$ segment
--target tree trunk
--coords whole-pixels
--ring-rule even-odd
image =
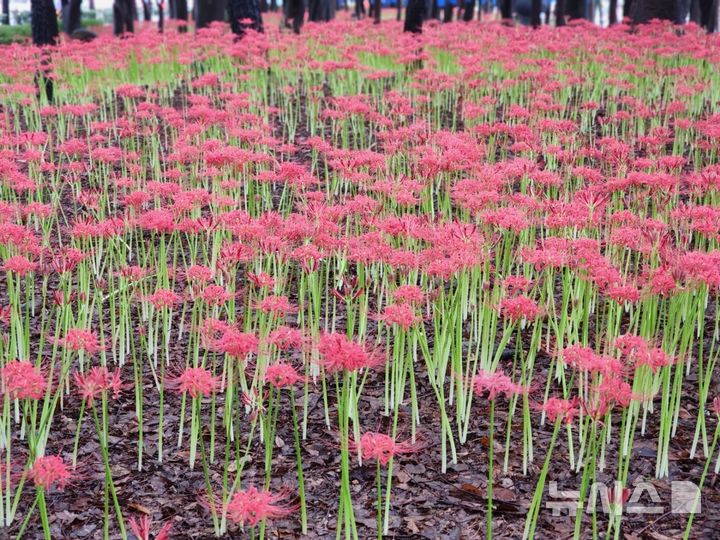
[[[158,16],[159,14],[158,23],[158,29],[160,33],[164,33],[164,2],[163,0],[159,0],[158,3]]]
[[[242,37],[249,28],[258,32],[263,32],[263,24],[259,5],[257,0],[228,0],[227,9],[232,31],[239,37]],[[250,21],[248,22],[240,22],[242,21]]]
[[[308,15],[309,20],[313,22],[330,21],[334,15],[334,4],[335,0],[310,0],[309,4]]]
[[[539,28],[541,25],[541,18],[542,0],[532,0],[531,7],[531,24],[533,28]]]
[[[382,16],[382,0],[374,0],[374,23],[376,24],[380,24]]]
[[[418,33],[422,33],[422,25],[426,9],[425,0],[408,0],[404,26],[404,32]]]
[[[565,7],[565,16],[570,19],[589,19],[587,0],[566,0]]]
[[[610,0],[609,5],[609,25],[613,25],[617,24],[617,0]]]
[[[654,19],[676,21],[677,15],[677,0],[635,0],[632,4],[632,19],[634,23],[644,23]]]
[[[396,0],[397,4],[396,5],[397,10],[396,15],[396,20],[401,22],[402,18],[402,0]]]
[[[62,9],[63,29],[66,34],[70,35],[81,26],[81,6],[82,0],[70,0],[67,4],[63,5]]]
[[[31,0],[31,27],[33,44],[40,47],[50,46],[55,45],[59,34],[58,22],[56,16],[54,5],[52,0]],[[36,87],[38,91],[38,98],[42,98],[43,92],[49,102],[53,101],[54,88],[50,73],[52,65],[52,60],[48,51],[44,50],[42,54],[40,70],[35,76]]]
[[[172,0],[172,5],[174,9],[174,13],[171,13],[170,18],[177,19],[180,23],[178,28],[179,32],[183,33],[187,31],[188,13],[188,7],[187,0]]]
[[[632,0],[629,10],[629,15],[634,23],[644,23],[653,19],[668,20],[677,22],[678,14],[678,8],[679,0]]]
[[[31,21],[33,44],[38,46],[55,45],[59,32],[55,9],[52,0],[31,0]]]
[[[151,21],[152,15],[152,11],[151,7],[150,0],[142,0],[143,16],[143,20],[147,22]]]
[[[504,20],[508,21],[512,19],[513,4],[511,0],[500,0],[500,4],[501,18]]]
[[[443,22],[446,23],[452,22],[453,16],[453,7],[452,3],[448,0],[445,0],[443,19]]]
[[[9,0],[2,0],[2,15],[1,19],[0,24],[9,25],[10,23]]]
[[[355,14],[357,19],[363,18],[365,15],[365,11],[364,0],[356,0],[355,5]]]
[[[566,0],[557,0],[555,7],[555,12],[556,26],[558,27],[565,26],[566,22],[565,20]]]
[[[624,0],[623,7],[623,18],[631,18],[633,9],[633,0]]]
[[[213,22],[221,21],[225,20],[226,3],[225,0],[196,0],[195,6],[196,10],[195,19],[196,17],[196,28],[198,29],[207,27]]]
[[[690,9],[690,19],[707,30],[709,32],[714,32],[717,24],[717,2],[713,0],[694,0]]]
[[[472,21],[474,13],[474,0],[469,1],[465,0],[463,7],[463,18],[462,16],[463,21],[468,22]],[[446,5],[450,3],[450,0],[446,0]]]
[[[133,6],[131,4],[132,0],[114,0],[113,9],[113,33],[117,36],[121,35],[127,32],[132,33],[134,30]]]
[[[304,0],[286,0],[283,5],[283,9],[285,10],[286,24],[291,21],[292,25],[292,29],[295,34],[299,34],[304,21],[305,7]]]

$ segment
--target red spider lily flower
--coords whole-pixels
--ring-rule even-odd
[[[677,289],[677,285],[675,277],[671,268],[666,267],[662,267],[656,269],[651,273],[649,283],[650,292],[654,295],[663,296],[669,296]]]
[[[282,362],[278,362],[268,366],[265,373],[265,381],[269,384],[278,389],[280,388],[292,386],[296,383],[306,379],[298,373],[293,366]]]
[[[207,396],[215,392],[218,386],[218,379],[207,369],[200,367],[190,367],[185,369],[181,375],[177,378],[177,382],[180,392],[188,392],[192,398]]]
[[[266,490],[260,491],[254,486],[247,489],[236,492],[227,507],[227,514],[229,519],[243,526],[247,523],[252,527],[254,527],[264,520],[284,517],[291,514],[295,511],[295,507],[277,503],[288,497],[286,492],[272,493]]]
[[[473,379],[473,388],[476,395],[480,396],[488,391],[488,398],[491,402],[496,398],[498,394],[504,394],[507,399],[516,394],[521,394],[524,390],[522,386],[512,382],[511,378],[500,371],[492,373],[480,369]]]
[[[275,284],[275,280],[271,276],[266,273],[255,274],[251,272],[247,272],[246,275],[248,280],[256,286],[260,288],[271,287]]]
[[[6,364],[2,369],[0,376],[4,390],[8,394],[15,399],[29,399],[36,400],[42,398],[47,387],[47,382],[41,371],[29,361],[14,360]]]
[[[276,347],[280,350],[299,349],[304,347],[307,341],[305,336],[302,331],[296,328],[292,328],[287,326],[280,326],[271,332],[267,339],[267,343]]]
[[[621,356],[624,361],[637,367],[645,365],[650,367],[654,373],[660,368],[674,363],[675,359],[666,353],[660,348],[654,347],[642,337],[628,334],[616,338],[614,345],[620,352]]]
[[[528,291],[532,285],[532,282],[523,276],[517,275],[509,276],[503,280],[503,285],[507,290],[508,292],[513,293],[520,292],[520,293]]]
[[[147,271],[143,268],[138,266],[127,266],[120,269],[116,274],[118,276],[127,279],[132,282],[136,282],[141,280],[147,275]]]
[[[407,303],[413,305],[421,303],[426,296],[420,287],[413,285],[400,285],[392,293],[393,299],[398,303]]]
[[[38,263],[30,261],[25,257],[17,255],[7,259],[2,267],[3,270],[14,273],[22,277],[33,271],[38,267]]]
[[[187,269],[186,273],[187,279],[191,281],[195,281],[205,283],[211,280],[214,273],[212,269],[208,267],[199,265],[192,265]]]
[[[212,284],[205,287],[201,293],[202,299],[210,305],[213,306],[220,306],[224,304],[234,296],[219,285]]]
[[[421,320],[421,318],[416,315],[414,310],[409,304],[395,304],[386,306],[382,315],[377,318],[389,325],[396,325],[406,330]]]
[[[181,298],[178,294],[171,290],[165,289],[158,289],[151,295],[145,298],[149,302],[157,309],[166,308],[170,308],[180,302]]]
[[[29,478],[33,480],[35,486],[47,491],[53,486],[57,486],[59,489],[63,489],[67,483],[71,480],[73,475],[63,461],[62,457],[58,456],[41,456],[36,459],[29,472]]]
[[[151,524],[149,517],[147,515],[143,515],[138,522],[133,516],[129,520],[130,527],[137,540],[150,540]],[[169,534],[172,527],[172,523],[167,521],[161,528],[155,537],[155,540],[169,540]]]
[[[616,483],[616,485],[608,489],[607,494],[609,503],[617,507],[621,507],[625,505],[629,500],[633,491],[629,488],[625,487],[621,487],[619,483]]]
[[[172,212],[166,209],[155,209],[144,213],[138,217],[138,225],[143,229],[151,231],[158,234],[171,233],[177,228]]]
[[[259,307],[260,311],[267,313],[272,313],[282,318],[285,314],[294,312],[298,309],[291,304],[287,296],[277,295],[269,295],[260,302]]]
[[[129,524],[131,529],[137,540],[150,540],[150,520],[147,515],[143,515],[138,522],[134,517],[129,517]]]
[[[545,403],[542,408],[550,421],[555,422],[558,418],[563,418],[567,424],[571,424],[575,416],[579,411],[579,402],[577,398],[573,398],[568,400],[554,397],[550,397]]]
[[[610,406],[614,404],[624,408],[628,407],[631,401],[638,398],[632,391],[631,385],[615,376],[611,375],[606,375],[600,383],[593,388],[594,393],[596,393],[603,404]]]
[[[615,358],[596,354],[591,348],[578,345],[573,345],[563,350],[562,357],[563,361],[582,372],[603,374],[608,375],[619,375],[625,372],[623,364]]]
[[[228,330],[229,326],[226,322],[216,318],[209,317],[204,320],[200,326],[199,332],[203,340],[208,344],[208,348],[214,347],[214,343]]]
[[[408,454],[416,452],[420,448],[420,444],[409,441],[399,442],[387,435],[381,433],[371,432],[366,432],[361,437],[359,443],[354,443],[355,448],[359,447],[363,459],[368,460],[375,459],[385,467],[391,459],[400,454]]]
[[[242,332],[232,327],[226,329],[222,336],[214,343],[215,349],[232,357],[244,360],[249,354],[258,352],[259,339],[254,334]]]
[[[712,409],[715,414],[720,417],[720,397],[715,397],[713,400],[712,405]]]
[[[321,336],[318,346],[318,350],[322,358],[322,364],[327,372],[332,373],[339,371],[356,371],[365,368],[372,368],[384,362],[384,358],[380,355],[374,354],[365,350],[363,346],[348,339],[346,335],[337,333],[327,333]]]
[[[0,322],[5,325],[9,325],[11,321],[12,313],[12,309],[10,305],[6,306],[0,307]]]
[[[52,259],[52,267],[57,273],[62,274],[73,271],[79,263],[89,256],[85,253],[78,249],[70,247],[63,250]]]
[[[94,400],[104,392],[112,391],[113,398],[117,399],[121,390],[120,370],[109,372],[106,367],[94,367],[85,374],[77,372],[74,375],[75,381],[82,399],[85,400],[88,406],[93,406]]]
[[[83,351],[89,354],[95,354],[104,348],[99,343],[97,335],[90,330],[77,328],[73,328],[68,330],[64,338],[60,339],[56,339],[56,343],[67,349],[74,351]]]
[[[536,303],[530,298],[523,296],[519,296],[514,298],[507,298],[502,300],[500,308],[501,314],[514,322],[521,320],[531,321],[538,317],[540,313],[540,310]]]

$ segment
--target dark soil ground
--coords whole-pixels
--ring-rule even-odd
[[[487,406],[478,402],[467,444],[458,448],[458,464],[450,464],[446,473],[440,471],[439,417],[433,394],[422,377],[418,377],[423,449],[394,463],[390,537],[401,539],[469,539],[486,537],[487,433]],[[153,455],[156,440],[157,416],[148,416],[146,429],[146,455],[143,471],[137,471],[137,432],[133,392],[126,392],[111,404],[111,454],[113,474],[125,516],[149,514],[158,528],[161,521],[171,520],[175,532],[171,538],[214,539],[210,514],[203,503],[204,485],[201,467],[189,472],[186,452],[176,449],[179,398],[172,395],[166,404],[166,449],[164,462],[159,465]],[[678,432],[670,447],[670,479],[654,480],[656,434],[652,427],[644,437],[636,437],[629,477],[630,484],[641,478],[649,479],[661,499],[661,514],[627,514],[623,521],[623,538],[656,540],[681,537],[688,516],[670,513],[670,481],[699,479],[705,460],[688,458],[694,427],[695,410],[682,411]],[[529,476],[522,476],[522,446],[518,414],[513,428],[508,473],[502,474],[507,404],[499,402],[497,414],[493,534],[495,538],[521,539],[526,512],[533,494],[553,426],[540,427],[539,416],[534,419],[535,458]],[[53,538],[101,539],[103,523],[103,468],[93,423],[86,417],[82,427],[79,455],[82,477],[63,491],[49,494],[48,502]],[[339,457],[335,433],[325,425],[320,389],[312,393],[307,440],[302,443],[311,538],[334,538],[339,486]],[[371,463],[352,467],[353,499],[361,538],[376,538],[375,495],[375,466]],[[280,417],[273,472],[273,486],[296,486],[295,465],[289,402],[285,396]],[[696,518],[692,538],[720,538],[720,496],[712,469],[703,492],[702,511]],[[56,418],[53,440],[56,447],[71,453],[79,410],[78,400],[71,397]],[[565,439],[561,436],[553,456],[547,482],[557,481],[559,490],[579,490],[580,476],[570,471]],[[535,538],[571,539],[575,520],[565,511],[556,517],[550,508],[542,509]],[[368,381],[361,405],[361,417],[376,419],[382,407],[382,380]],[[269,538],[301,538],[299,519],[295,516],[271,523],[267,532]],[[263,483],[263,447],[257,443],[244,473],[245,485]],[[615,469],[614,452],[609,449],[607,470],[598,473],[598,480],[611,486],[611,472]],[[149,384],[145,389],[145,411],[157,411],[157,396]],[[43,537],[37,515],[31,522],[26,539]],[[18,522],[31,502],[33,489],[24,493]],[[592,538],[590,515],[584,515],[583,538]],[[602,538],[607,522],[598,503],[599,532]],[[246,538],[250,535],[235,527],[225,537]],[[217,459],[214,480],[219,482],[222,463]],[[126,381],[132,377],[129,367],[124,367]],[[551,499],[546,488],[544,501],[568,499]],[[548,359],[539,358],[547,370]],[[647,494],[640,502],[650,504]],[[376,430],[383,426],[365,426]]]

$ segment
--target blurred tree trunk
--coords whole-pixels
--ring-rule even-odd
[[[617,24],[617,0],[610,0],[609,5],[609,24],[612,25]]]
[[[308,16],[309,20],[314,22],[329,21],[334,17],[335,7],[335,0],[310,0],[308,8]]]
[[[402,20],[402,4],[403,6],[402,0],[396,0],[397,2],[396,8],[397,7],[396,18],[397,22]]]
[[[541,25],[541,18],[542,0],[532,0],[531,7],[531,26],[534,28],[539,28]]]
[[[474,13],[474,0],[471,1],[465,0],[463,7],[463,14],[462,19],[466,22],[472,21]],[[449,4],[449,0],[444,0],[446,1],[446,5]]]
[[[566,0],[565,5],[565,16],[570,19],[587,19],[588,17],[587,0]]]
[[[143,18],[145,22],[151,21],[152,15],[152,11],[151,7],[150,0],[142,0],[143,14]]]
[[[443,20],[444,23],[447,23],[452,22],[453,18],[453,7],[452,3],[448,0],[446,0],[444,7]]]
[[[304,0],[285,0],[283,4],[283,9],[285,13],[286,23],[288,25],[291,21],[293,32],[298,35],[304,22],[305,8]]]
[[[654,19],[668,20],[677,22],[677,0],[633,0],[631,8],[631,17],[634,23],[644,23]]]
[[[177,19],[180,23],[178,29],[181,33],[187,31],[188,14],[188,5],[187,0],[172,0],[171,3],[172,6],[171,11],[170,18]]]
[[[632,9],[633,1],[631,0],[624,0],[623,7],[623,18],[630,18],[632,13]]]
[[[374,0],[374,20],[375,24],[380,24],[382,17],[382,0]]]
[[[709,32],[717,31],[718,4],[717,0],[693,0],[689,10],[691,20],[704,28]]]
[[[566,22],[565,18],[566,10],[566,0],[557,0],[555,7],[555,12],[556,26],[560,27],[565,26]]]
[[[240,37],[244,35],[247,29],[252,29],[258,32],[263,32],[263,25],[260,11],[260,7],[257,0],[228,0],[227,7],[228,15],[232,31],[236,36]]]
[[[504,20],[512,20],[513,4],[512,0],[499,0],[500,5],[501,17]]]
[[[408,0],[404,26],[404,32],[417,33],[422,33],[422,25],[426,9],[425,0]]]
[[[164,33],[164,0],[159,0],[158,3],[158,29],[160,33]]]
[[[113,7],[113,31],[114,35],[118,36],[126,33],[130,33],[134,32],[134,2],[131,0],[114,0]]]
[[[31,0],[31,27],[33,44],[40,47],[43,47],[55,45],[59,34],[58,23],[53,2],[52,0]],[[35,74],[35,80],[39,98],[44,94],[49,102],[53,101],[54,88],[51,76],[52,62],[49,52],[45,48],[42,52],[40,71]]]
[[[9,0],[2,0],[2,19],[0,22],[2,24],[9,25],[10,21],[9,4]]]
[[[31,0],[31,24],[33,44],[38,46],[55,45],[59,32],[55,9],[52,0]]]
[[[81,26],[81,6],[82,0],[70,0],[62,5],[62,10],[63,30],[68,35],[70,35]]]
[[[208,27],[213,22],[221,21],[225,20],[226,3],[225,0],[196,0],[195,6],[196,12],[195,11],[196,27],[198,29]]]

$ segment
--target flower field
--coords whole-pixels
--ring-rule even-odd
[[[232,538],[605,538],[648,539],[717,537],[720,503],[718,488],[720,301],[720,39],[690,25],[681,30],[665,24],[604,29],[585,24],[533,30],[494,23],[427,24],[422,35],[402,34],[402,23],[341,19],[330,24],[308,24],[298,36],[272,25],[236,41],[223,25],[193,33],[144,31],[122,40],[103,35],[91,43],[65,42],[44,51],[23,44],[0,49],[0,537],[105,539]],[[696,487],[679,507],[677,483]]]

